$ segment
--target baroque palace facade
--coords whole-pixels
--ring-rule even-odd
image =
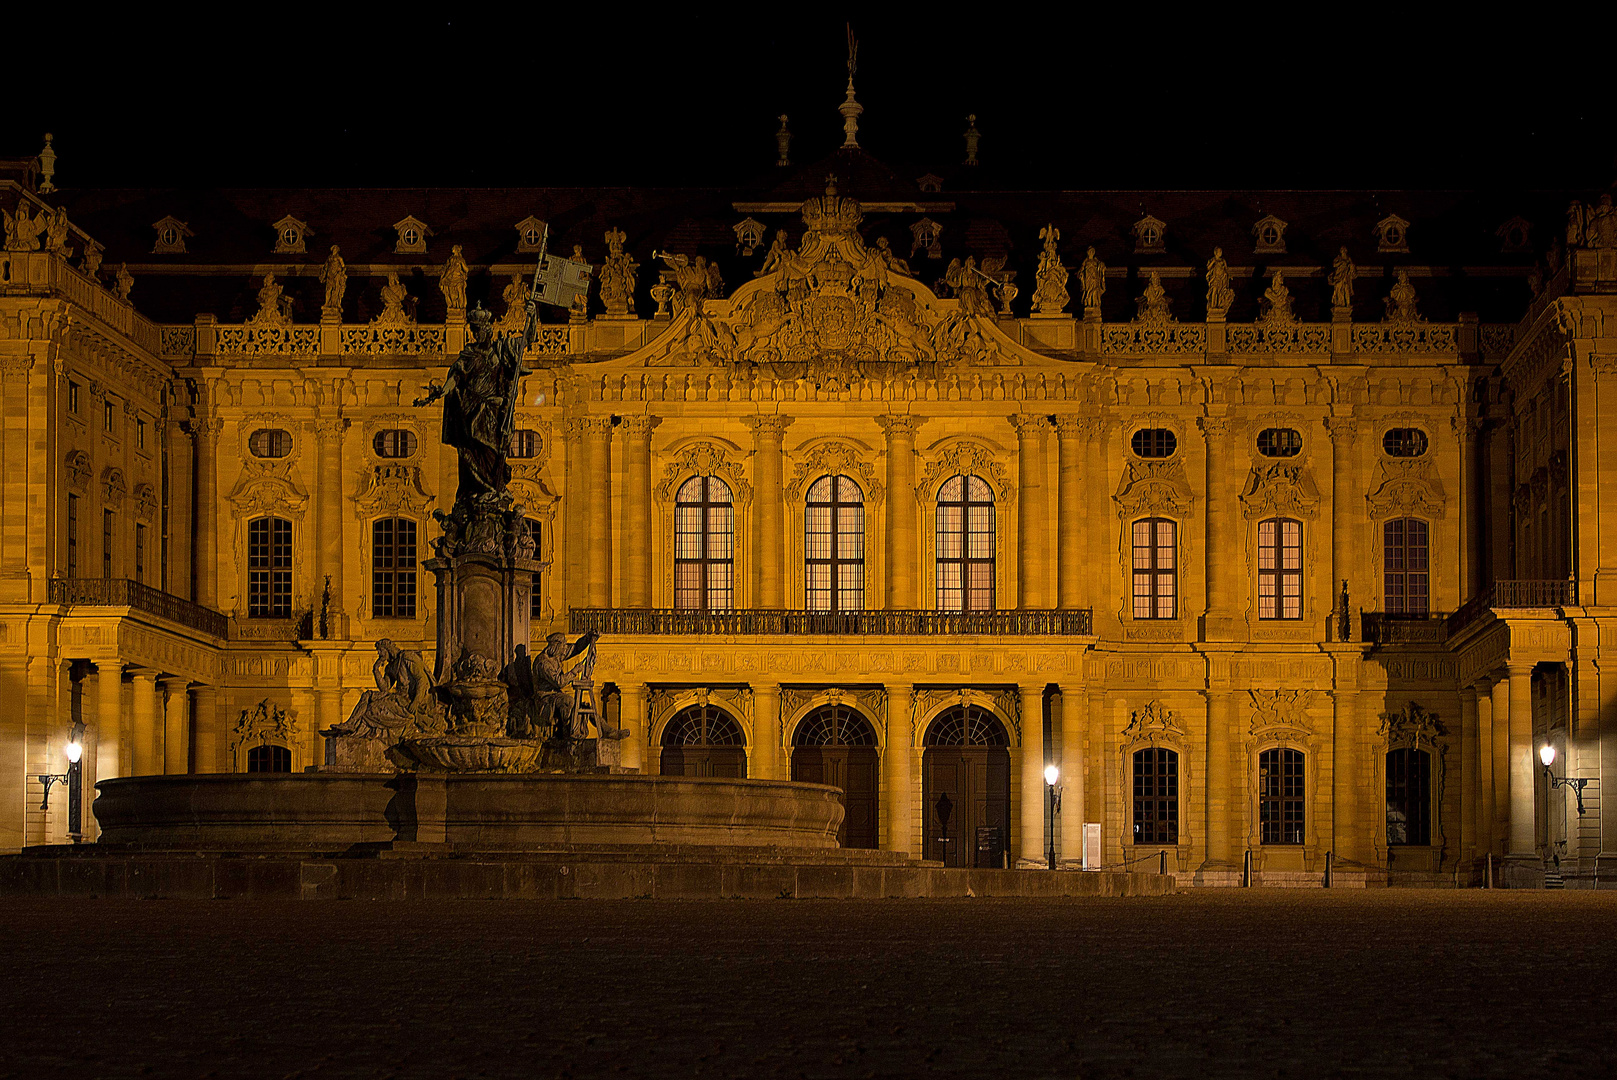
[[[6,248],[0,256],[0,462],[0,850],[65,839],[62,792],[43,811],[40,775],[58,772],[72,724],[85,725],[86,779],[169,772],[302,769],[322,762],[322,737],[371,686],[379,639],[433,656],[436,600],[424,563],[457,478],[430,411],[410,405],[459,351],[477,302],[515,331],[541,243],[596,265],[587,301],[546,313],[518,409],[510,485],[539,533],[531,636],[601,630],[598,678],[628,735],[624,762],[647,771],[822,780],[846,789],[845,840],[967,865],[988,862],[1165,866],[1187,881],[1319,882],[1330,862],[1342,879],[1476,882],[1489,854],[1498,872],[1535,884],[1549,856],[1576,875],[1617,854],[1617,803],[1601,797],[1617,748],[1617,526],[1602,511],[1617,500],[1617,218],[1599,193],[999,191],[967,167],[915,179],[866,155],[853,134],[831,158],[728,189],[57,190],[38,160],[5,166]],[[1061,809],[1046,833],[1045,765],[1060,766]]]

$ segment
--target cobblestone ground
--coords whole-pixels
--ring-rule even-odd
[[[0,918],[0,1076],[245,1077],[677,1076],[1446,1077],[1613,1076],[1617,1034],[1617,893],[1250,891],[1117,900],[1020,901],[435,903],[431,904],[37,901],[7,903]]]

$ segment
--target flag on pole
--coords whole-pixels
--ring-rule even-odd
[[[536,267],[533,294],[538,301],[564,308],[571,308],[576,299],[586,297],[593,267],[589,264],[547,254],[544,250],[548,237],[548,224],[544,228],[541,250]]]

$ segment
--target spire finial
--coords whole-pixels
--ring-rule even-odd
[[[778,158],[777,163],[778,167],[790,165],[789,154],[790,141],[792,136],[788,128],[788,117],[785,113],[778,117],[780,124],[780,130],[775,134]]]
[[[966,156],[964,164],[974,166],[979,164],[977,153],[980,135],[975,126],[975,114],[969,114],[967,118],[968,122],[968,128],[964,135],[966,146]]]
[[[43,194],[52,193],[57,190],[53,182],[57,154],[52,145],[53,137],[52,133],[45,133],[44,138],[44,147],[38,156],[40,175],[41,179],[38,188],[39,193]]]
[[[849,24],[847,26],[848,48],[848,57],[847,64],[848,76],[845,101],[837,108],[844,119],[845,140],[842,148],[858,148],[857,136],[858,118],[864,110],[855,98],[854,76],[857,69],[857,52],[858,44]]]

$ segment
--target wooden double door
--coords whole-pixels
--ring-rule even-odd
[[[791,774],[794,781],[823,784],[841,789],[845,815],[837,840],[842,847],[876,849],[879,845],[879,758],[874,746],[799,746],[792,749]]]
[[[1010,759],[1007,748],[1000,746],[955,746],[927,747],[923,758],[924,857],[952,867],[997,868],[1005,864],[1005,853],[1011,850],[1009,781]]]
[[[746,752],[742,746],[679,745],[662,747],[660,766],[661,774],[667,776],[747,778]]]

